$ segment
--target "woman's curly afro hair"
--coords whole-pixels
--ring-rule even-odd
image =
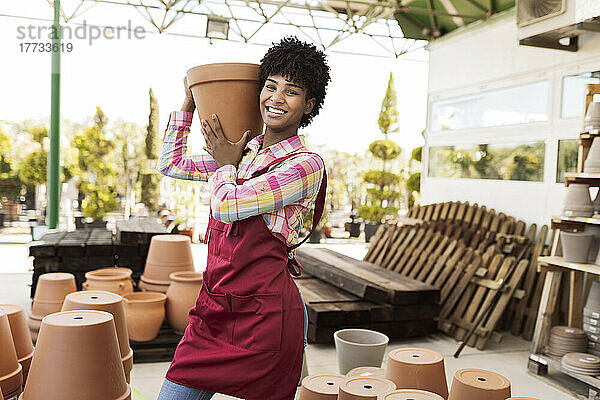
[[[280,42],[272,46],[261,60],[260,69],[259,85],[262,89],[268,76],[281,75],[307,89],[308,98],[315,98],[315,104],[310,114],[304,114],[300,122],[299,128],[309,125],[313,117],[318,114],[325,98],[327,85],[330,80],[329,67],[326,62],[326,55],[312,44],[302,42],[293,36],[283,37]]]

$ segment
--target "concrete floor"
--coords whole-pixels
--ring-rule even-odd
[[[452,339],[442,334],[411,340],[397,340],[389,342],[388,351],[401,347],[422,347],[437,351],[444,355],[448,382],[450,384],[455,371],[462,368],[482,368],[502,374],[511,381],[513,396],[532,396],[546,400],[563,400],[584,398],[579,395],[588,394],[585,386],[555,371],[551,371],[551,376],[558,379],[541,378],[528,373],[526,368],[530,342],[525,341],[506,332],[504,338],[500,343],[490,342],[485,352],[466,347],[459,359],[451,357],[459,344]],[[32,280],[29,272],[33,262],[28,256],[27,242],[31,239],[27,234],[6,233],[6,230],[0,233],[0,303],[20,304],[28,313],[30,309],[29,288],[26,284]],[[156,399],[169,363],[149,363],[147,364],[135,364],[132,373],[132,387],[148,399]],[[338,373],[337,359],[334,346],[309,344],[306,351],[309,374],[328,373]],[[320,245],[351,256],[361,259],[367,250],[364,243],[349,239],[336,239]],[[206,257],[206,246],[193,244],[194,259],[198,270],[204,270]],[[218,394],[213,399],[231,399],[232,397]],[[134,395],[134,399],[142,399]]]

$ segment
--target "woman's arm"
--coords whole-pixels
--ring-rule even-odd
[[[225,223],[243,219],[253,216],[275,211],[291,204],[297,203],[306,198],[310,198],[317,195],[324,173],[324,166],[321,158],[315,155],[303,154],[286,161],[283,165],[255,178],[251,179],[240,185],[236,185],[237,169],[232,165],[225,165],[217,170],[209,180],[211,187],[211,208],[213,218]]]
[[[174,178],[179,179],[202,181],[207,181],[209,178],[218,168],[217,164],[209,154],[186,155],[187,149],[187,140],[193,115],[193,108],[192,111],[176,111],[171,113],[165,133],[157,167],[161,174]],[[186,109],[185,105],[182,109]]]

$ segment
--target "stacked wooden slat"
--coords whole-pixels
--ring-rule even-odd
[[[54,232],[46,234],[38,241],[32,242],[29,248],[29,255],[34,257],[33,264],[34,269],[32,277],[31,296],[33,297],[39,275],[50,272],[69,272],[74,274],[79,290],[85,278],[85,273],[89,271],[104,267],[120,266],[132,269],[133,273],[132,277],[137,284],[143,271],[151,237],[156,234],[163,234],[167,233],[166,229],[153,218],[142,218],[128,221],[119,221],[117,228],[118,236],[114,238],[112,232],[102,228],[96,229],[83,229],[70,232]]]
[[[470,341],[470,345],[483,348],[490,337],[499,338],[493,331],[503,326],[515,334],[530,340],[533,331],[536,311],[543,281],[537,271],[535,260],[544,251],[548,228],[544,225],[536,236],[537,228],[535,224],[526,229],[526,224],[514,218],[479,205],[459,202],[447,202],[412,208],[407,217],[422,221],[416,225],[397,224],[393,225],[384,224],[378,230],[364,260],[380,265],[386,269],[440,288],[441,313],[438,323],[439,328],[458,339],[462,339],[482,310],[488,306],[520,248],[529,240],[532,244],[523,262],[519,264],[499,302],[494,305],[490,315]]]
[[[439,290],[431,286],[410,278],[399,275],[372,263],[361,261],[327,249],[315,248],[302,248],[297,251],[296,256],[309,276],[296,280],[307,306],[309,317],[308,337],[311,343],[331,343],[336,330],[347,328],[365,328],[380,331],[392,338],[401,338],[421,336],[433,333],[436,329],[435,319],[439,313]]]

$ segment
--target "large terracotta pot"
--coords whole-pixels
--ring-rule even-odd
[[[302,380],[302,386],[299,395],[298,400],[336,400],[338,397],[338,392],[340,384],[344,382],[347,378],[347,376],[335,374],[318,374],[314,375],[309,375]]]
[[[21,400],[56,400],[75,399],[98,400],[130,400],[131,390],[125,379],[113,317],[110,313],[93,310],[76,310],[57,313],[45,317],[42,322],[36,349],[32,362],[29,376]]]
[[[167,297],[165,294],[154,292],[135,292],[124,296],[125,313],[127,322],[129,338],[135,341],[148,341],[152,340],[156,337],[165,317],[165,304]]]
[[[446,399],[448,396],[448,391],[443,356],[437,352],[420,348],[402,348],[388,352],[388,362],[386,374],[386,378],[392,380],[398,388],[409,389],[418,389],[435,393]]]
[[[400,389],[378,396],[376,400],[444,400],[444,398],[437,394],[425,391],[414,389]]]
[[[200,291],[202,287],[203,278],[203,274],[199,272],[185,272],[175,272],[170,275],[171,283],[166,293],[167,297],[166,309],[167,317],[169,323],[176,333],[183,334],[189,322],[189,310],[194,307]]]
[[[34,350],[32,340],[23,309],[23,308],[17,305],[7,304],[0,304],[0,314],[4,313],[7,315],[10,327],[11,333],[19,364],[22,366],[23,381],[25,382],[26,380]]]
[[[105,291],[82,291],[69,294],[65,299],[62,309],[62,311],[81,310],[95,310],[108,312],[113,315],[119,346],[120,354],[127,382],[130,383],[130,374],[133,367],[133,352],[130,347],[123,303],[123,298],[117,294]]]
[[[20,394],[22,390],[23,381],[22,368],[18,361],[17,355],[13,341],[9,320],[7,315],[2,313],[0,316],[0,387],[5,397],[9,399]]]
[[[499,374],[485,370],[475,369],[463,369],[456,371],[448,400],[472,400],[476,399],[495,400],[504,400],[511,397],[511,386],[509,380]]]
[[[237,142],[242,138],[244,131],[251,130],[251,137],[261,135],[263,128],[263,123],[259,108],[259,65],[247,63],[217,63],[198,66],[188,70],[187,75],[188,85],[192,93],[197,110],[199,118],[207,121],[215,129],[211,115],[216,113],[225,135],[231,142]]]
[[[344,329],[334,332],[334,338],[335,346],[338,359],[339,370],[340,374],[347,374],[351,369],[362,366],[371,366],[380,367],[384,357],[386,348],[389,338],[382,333],[376,331],[364,329]]]
[[[194,267],[191,249],[191,243],[189,237],[182,235],[157,235],[152,238],[143,274],[141,277],[140,288],[151,291],[166,292],[170,283],[170,274],[174,272],[185,271],[194,271]]]
[[[590,233],[580,232],[569,232],[561,231],[560,236],[563,253],[563,257],[565,261],[577,263],[588,263],[588,256],[590,252],[590,248],[594,239],[594,235]]]
[[[564,203],[563,213],[565,216],[578,217],[590,217],[594,214],[593,204],[591,199],[588,185],[582,184],[570,184],[567,188]]]
[[[125,268],[121,268],[107,267],[85,273],[86,280],[82,285],[83,290],[97,290],[106,291],[122,295],[134,292],[133,281],[131,278],[132,270]]]
[[[378,396],[388,393],[396,389],[396,385],[391,381],[383,378],[369,377],[348,377],[345,381],[340,384],[339,389],[338,400],[376,400]]]

